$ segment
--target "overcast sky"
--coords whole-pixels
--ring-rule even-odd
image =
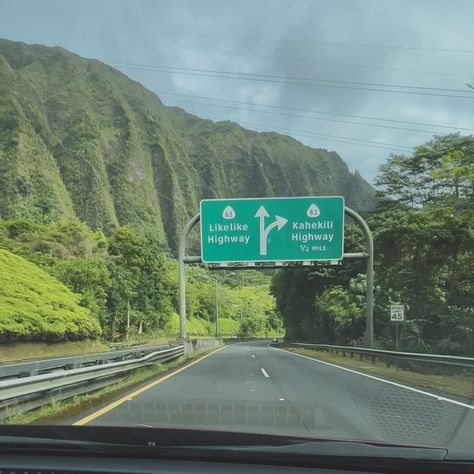
[[[447,133],[458,127],[462,133],[474,133],[474,93],[465,84],[474,82],[474,0],[138,0],[0,0],[0,38],[60,46],[86,57],[97,58],[114,66],[158,94],[166,104],[179,106],[197,115],[215,120],[233,120],[248,128],[286,132],[308,145],[337,151],[353,170],[357,170],[369,180],[373,180],[379,166],[393,152],[408,152],[411,147],[429,140],[434,133]]]

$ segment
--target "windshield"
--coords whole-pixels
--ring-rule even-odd
[[[331,440],[460,449],[474,456],[474,92],[474,5],[471,1],[347,0],[176,1],[95,0],[79,2],[4,0],[0,17],[0,421],[4,435],[12,425],[58,425],[215,430],[224,433],[258,433]]]

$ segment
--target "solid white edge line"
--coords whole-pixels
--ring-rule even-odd
[[[437,399],[439,401],[443,401],[455,404],[462,407],[474,410],[474,406],[458,401],[441,396],[428,392],[411,387],[388,380],[367,374],[331,363],[317,359],[306,356],[301,354],[295,353],[271,346],[269,345],[270,348],[276,350],[289,354],[307,359],[318,363],[327,365],[359,375],[381,382],[389,384],[397,387],[402,388],[424,395]]]
[[[263,375],[267,378],[269,378],[269,375],[264,368],[261,368],[261,371]]]

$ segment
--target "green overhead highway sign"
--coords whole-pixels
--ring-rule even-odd
[[[340,260],[343,256],[344,234],[344,198],[340,196],[269,198],[230,199],[202,200],[200,205],[201,249],[201,260],[206,263],[288,261]]]

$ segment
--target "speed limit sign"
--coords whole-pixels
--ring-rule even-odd
[[[394,304],[390,306],[390,321],[404,321],[405,319],[404,309],[404,305],[402,304]]]

